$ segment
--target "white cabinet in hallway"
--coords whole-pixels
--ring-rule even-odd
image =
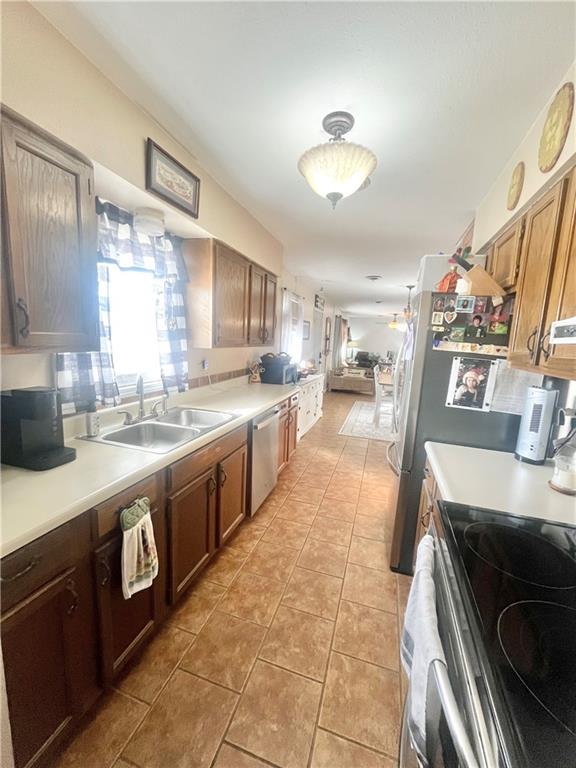
[[[322,410],[324,390],[324,374],[317,374],[299,382],[299,386],[301,391],[299,402],[297,439],[300,440],[322,416]]]

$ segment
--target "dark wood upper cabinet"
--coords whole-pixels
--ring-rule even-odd
[[[214,346],[221,347],[246,346],[249,342],[250,268],[250,263],[240,254],[222,243],[217,242],[215,246],[214,263],[214,302],[213,306],[214,318]]]
[[[566,178],[557,184],[528,210],[522,249],[519,281],[514,313],[511,343],[508,358],[510,363],[519,367],[531,367],[538,363],[540,351],[540,340],[549,297],[551,279],[556,257],[562,212],[568,180]]]
[[[268,273],[266,275],[266,281],[264,317],[264,324],[263,328],[264,344],[268,346],[274,344],[276,323],[277,284],[276,278],[272,275]]]
[[[170,601],[174,604],[186,590],[200,570],[205,566],[215,550],[216,542],[216,510],[217,488],[215,468],[211,468],[200,475],[179,491],[168,496],[168,538],[170,557]]]
[[[249,341],[250,345],[256,346],[264,343],[265,312],[266,300],[266,272],[255,265],[250,265],[250,308]]]
[[[510,291],[515,288],[520,268],[521,249],[525,225],[525,219],[521,219],[506,230],[502,234],[494,243],[489,251],[487,271],[502,288]]]
[[[247,465],[248,453],[247,445],[246,443],[218,464],[218,547],[222,546],[228,539],[246,516]]]
[[[4,343],[10,342],[14,347],[74,351],[98,350],[99,346],[98,318],[96,221],[92,166],[85,158],[53,137],[7,110],[2,109],[3,232],[4,268],[6,272],[6,298],[10,306],[11,338],[2,337]]]

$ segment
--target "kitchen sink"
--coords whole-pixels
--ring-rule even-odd
[[[160,423],[195,428],[204,432],[208,430],[213,429],[233,419],[235,415],[224,412],[204,410],[181,407],[172,408],[163,416],[159,417],[158,422]]]
[[[141,449],[157,453],[165,453],[192,440],[201,434],[201,430],[192,427],[176,428],[172,425],[155,422],[146,422],[122,427],[94,439],[101,442]]]

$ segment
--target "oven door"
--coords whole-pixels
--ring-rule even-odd
[[[454,597],[453,574],[442,533],[432,519],[429,531],[434,536],[435,554],[435,565],[436,609],[439,632],[447,664],[437,661],[430,667],[427,691],[426,714],[426,768],[498,768],[497,748],[488,735],[485,712],[481,702],[475,680],[477,669],[466,638],[467,626],[462,607]],[[404,710],[400,743],[400,759],[399,768],[416,768],[421,765],[411,745],[408,720],[410,690],[408,692]]]

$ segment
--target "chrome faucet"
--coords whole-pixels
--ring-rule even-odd
[[[142,421],[146,415],[144,407],[144,383],[142,375],[139,375],[137,379],[136,386],[136,393],[139,397],[138,417],[137,417],[139,421]]]
[[[136,393],[139,399],[138,412],[136,418],[128,410],[118,411],[118,414],[122,414],[126,417],[123,422],[125,426],[136,424],[145,421],[158,418],[162,415],[166,415],[168,408],[168,393],[165,387],[165,393],[160,399],[153,403],[150,413],[146,414],[144,403],[144,383],[142,375],[139,375],[136,383]]]

